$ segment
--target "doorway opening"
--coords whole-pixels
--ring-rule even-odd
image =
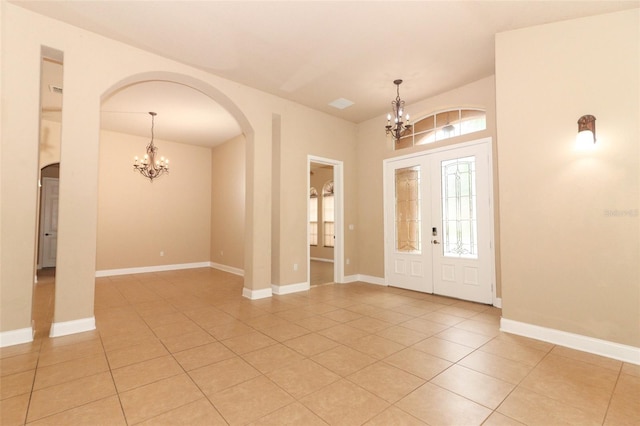
[[[309,157],[308,164],[309,174],[308,213],[308,281],[310,286],[342,282],[343,276],[342,254],[343,250],[343,200],[342,163],[334,160],[324,159],[317,157]]]

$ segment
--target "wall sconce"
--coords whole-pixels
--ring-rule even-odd
[[[596,140],[595,123],[596,118],[592,115],[584,115],[577,120],[578,126],[578,134],[576,140],[578,146],[586,147],[595,144]]]

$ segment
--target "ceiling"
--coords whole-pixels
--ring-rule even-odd
[[[288,99],[355,123],[386,114],[396,93],[393,79],[402,78],[401,97],[409,104],[494,74],[494,35],[499,32],[563,20],[640,7],[640,0],[626,1],[322,1],[108,1],[43,1],[13,0],[17,5],[85,29],[207,71],[218,76]],[[103,122],[112,120],[116,129],[127,115],[139,117],[137,125],[129,124],[129,133],[149,135],[149,111],[156,111],[157,138],[177,140],[163,135],[179,135],[185,143],[213,145],[241,133],[236,122],[209,99],[189,88],[175,84],[143,83],[121,90],[103,104]],[[340,97],[352,101],[354,105],[341,110],[328,105]],[[183,118],[170,123],[172,117],[204,117],[187,125]]]

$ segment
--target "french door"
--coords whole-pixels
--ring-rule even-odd
[[[443,295],[483,303],[493,303],[493,226],[490,169],[490,143],[486,141],[430,153],[385,162],[385,280],[387,285],[418,291]]]

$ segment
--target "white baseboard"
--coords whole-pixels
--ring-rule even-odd
[[[506,332],[532,338],[586,352],[634,364],[640,365],[640,348],[563,331],[507,319],[503,317],[500,322],[500,330]]]
[[[143,267],[139,267],[119,269],[101,270],[96,272],[95,277],[104,277],[122,275],[136,274],[154,272],[159,272],[177,270],[211,267],[211,262],[197,262],[195,263],[176,264],[168,265],[162,265]]]
[[[3,347],[16,345],[26,343],[33,342],[33,327],[27,327],[21,329],[11,330],[3,332],[0,332],[0,348]]]
[[[493,306],[497,308],[502,308],[502,299],[497,297],[495,297],[493,301]]]
[[[384,286],[388,286],[387,285],[384,278],[377,277],[366,275],[360,274],[356,276],[358,277],[357,281],[360,281],[372,284]]]
[[[244,270],[226,265],[221,264],[213,262],[209,262],[209,266],[212,268],[216,269],[236,275],[244,277]]]
[[[272,293],[276,295],[282,295],[300,292],[307,291],[311,288],[308,282],[301,283],[284,285],[276,285],[272,284]]]
[[[82,319],[63,322],[55,322],[51,324],[51,327],[49,337],[57,337],[89,331],[96,330],[95,317],[90,317]]]
[[[249,289],[245,287],[242,293],[243,297],[253,300],[263,299],[264,298],[268,298],[272,296],[272,289],[270,288],[261,289],[255,290]]]

